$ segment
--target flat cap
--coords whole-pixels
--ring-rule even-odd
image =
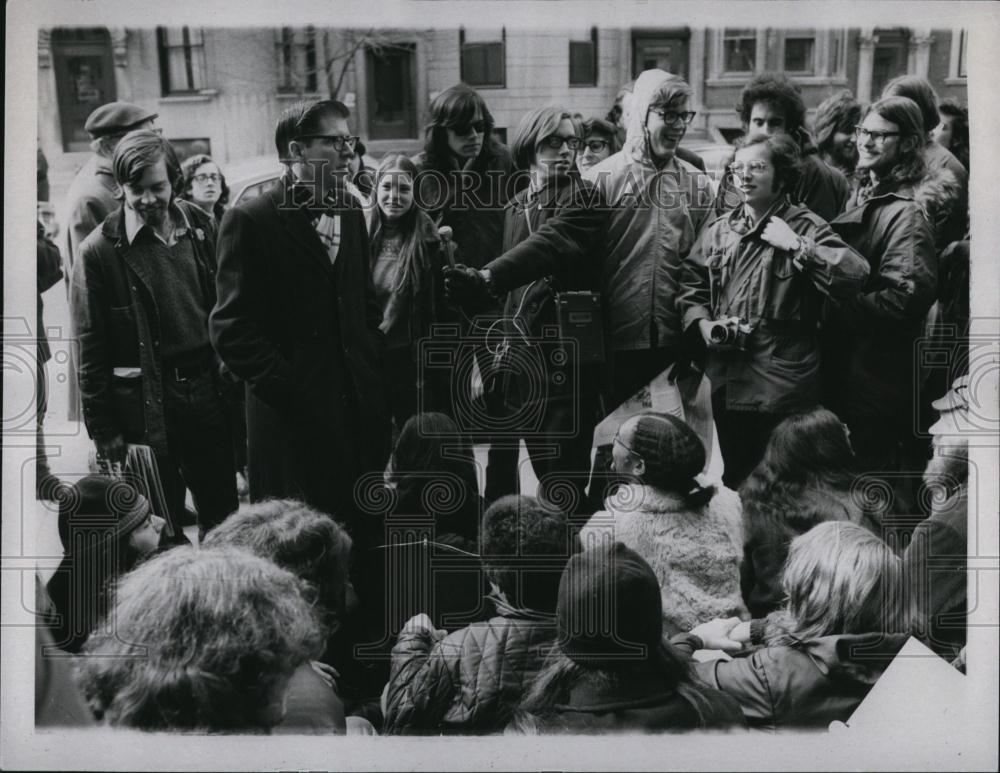
[[[116,101],[101,106],[94,110],[88,117],[83,128],[94,138],[126,131],[141,123],[155,118],[159,115],[151,112],[146,109],[131,103]]]

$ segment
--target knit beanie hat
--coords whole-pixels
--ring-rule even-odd
[[[578,664],[593,667],[616,667],[633,662],[644,662],[655,656],[659,648],[662,635],[662,604],[659,583],[648,563],[633,550],[618,542],[611,545],[592,548],[571,558],[564,571],[560,583],[556,616],[559,647],[568,657]]]
[[[675,416],[663,413],[647,412],[638,416],[630,443],[631,450],[645,461],[644,482],[661,489],[685,494],[698,486],[694,478],[705,468],[706,454],[701,440],[691,427]]]
[[[101,476],[92,475],[83,478],[60,493],[60,503],[58,519],[59,536],[65,551],[71,552],[71,529],[76,530],[82,529],[107,531],[107,536],[116,540],[123,538],[140,526],[148,516],[151,508],[147,500],[130,483]]]

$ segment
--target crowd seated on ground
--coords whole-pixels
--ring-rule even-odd
[[[482,94],[461,83],[435,95],[423,152],[413,159],[393,151],[368,175],[347,105],[330,99],[291,104],[276,124],[275,145],[286,171],[271,192],[227,209],[224,171],[208,156],[196,156],[182,170],[170,143],[148,127],[156,116],[126,103],[95,111],[104,182],[120,184],[124,197],[78,246],[70,297],[76,335],[89,341],[77,360],[84,421],[101,459],[124,464],[139,440],[156,456],[166,513],[128,481],[94,475],[68,486],[40,468],[45,490],[58,498],[63,561],[40,597],[39,653],[60,649],[66,668],[39,662],[38,722],[199,733],[466,735],[819,729],[848,719],[910,634],[950,661],[963,661],[967,607],[968,456],[959,419],[968,415],[968,377],[932,403],[950,385],[921,371],[921,389],[910,389],[925,328],[938,316],[961,329],[953,353],[968,357],[968,116],[915,76],[894,79],[870,107],[841,92],[825,102],[810,136],[801,89],[782,74],[760,73],[742,90],[736,110],[746,132],[717,191],[709,183],[702,160],[681,144],[693,119],[694,92],[681,77],[653,68],[625,87],[606,121],[551,107],[528,110],[507,149]],[[181,522],[188,489],[197,512],[196,545],[160,527]],[[867,477],[893,496],[893,511],[875,507],[862,489]],[[133,262],[139,253],[158,268],[144,295]],[[539,486],[525,485],[521,443]],[[489,446],[482,476],[471,442]],[[928,465],[922,481],[899,474]]]

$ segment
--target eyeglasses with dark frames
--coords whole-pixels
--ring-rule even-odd
[[[880,144],[884,143],[887,137],[896,136],[902,136],[904,133],[897,131],[875,131],[869,130],[861,126],[855,126],[854,131],[856,139],[862,139],[866,140],[870,137],[874,143]]]
[[[212,182],[219,183],[222,179],[221,174],[215,173],[201,173],[193,175],[191,179],[200,183]]]
[[[600,139],[596,139],[594,140],[589,140],[584,143],[588,149],[594,152],[601,152],[609,146],[609,141]]]
[[[478,120],[466,124],[462,124],[449,127],[456,135],[463,137],[470,136],[473,132],[477,134],[484,134],[486,129],[486,122],[483,120]]]
[[[311,134],[306,134],[296,137],[300,140],[317,139],[324,141],[330,142],[336,151],[343,151],[345,143],[352,149],[355,148],[360,138],[359,136],[339,135]]]
[[[557,135],[550,135],[539,141],[539,146],[544,146],[556,150],[560,149],[565,142],[569,149],[574,151],[579,149],[583,141],[577,136],[564,137]]]
[[[680,112],[656,108],[651,108],[649,112],[657,115],[662,119],[665,124],[673,126],[676,125],[689,125],[697,114],[696,111],[690,111]]]

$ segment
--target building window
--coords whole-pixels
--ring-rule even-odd
[[[205,64],[203,34],[201,28],[167,28],[159,27],[157,31],[157,42],[160,62],[161,88],[164,95],[195,92],[205,88]]]
[[[815,32],[809,31],[800,31],[788,30],[784,35],[783,71],[791,75],[812,75],[816,74],[815,58],[817,49]]]
[[[596,27],[592,27],[587,38],[583,40],[569,40],[569,86],[596,86],[598,82],[598,33]]]
[[[460,79],[469,86],[505,88],[505,27],[498,31],[459,29],[459,40],[461,56],[460,63]]]
[[[288,93],[316,93],[318,89],[318,80],[316,34],[314,28],[296,29],[284,27],[277,31],[278,91]]]
[[[725,74],[751,73],[755,71],[757,40],[757,35],[755,29],[724,29],[722,44],[722,69]]]
[[[967,78],[967,62],[968,34],[966,30],[962,30],[959,34],[959,49],[957,69],[957,77],[962,78]]]

